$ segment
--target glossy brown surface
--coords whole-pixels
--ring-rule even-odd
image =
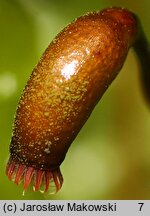
[[[70,145],[90,115],[94,107],[100,99],[105,91],[116,76],[121,68],[125,59],[129,48],[136,37],[137,31],[137,25],[135,17],[132,13],[126,10],[118,8],[110,8],[97,13],[91,13],[79,18],[67,27],[54,39],[45,52],[37,66],[35,68],[26,86],[18,106],[15,121],[13,135],[10,148],[11,156],[16,160],[23,164],[28,165],[37,169],[50,170],[56,169],[64,159],[67,151]]]

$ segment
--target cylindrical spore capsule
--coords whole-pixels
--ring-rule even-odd
[[[20,99],[16,114],[12,138],[10,148],[10,158],[7,167],[6,172],[10,180],[14,180],[17,185],[23,179],[24,191],[31,183],[35,191],[40,190],[41,185],[45,185],[44,192],[48,191],[52,181],[54,181],[56,192],[61,188],[63,180],[60,170],[60,166],[65,157],[69,147],[90,115],[93,109],[122,67],[129,49],[136,38],[137,32],[137,21],[134,15],[126,9],[116,8],[109,8],[100,12],[90,13],[77,19],[63,30],[57,36],[50,44],[44,53],[39,62],[33,71]]]

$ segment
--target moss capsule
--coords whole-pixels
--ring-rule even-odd
[[[60,171],[60,166],[65,157],[69,147],[90,115],[93,109],[122,67],[127,55],[129,49],[137,37],[137,20],[134,14],[125,9],[119,8],[109,8],[100,12],[90,13],[77,19],[63,30],[56,37],[50,44],[42,56],[39,62],[33,71],[20,99],[15,118],[13,133],[10,146],[10,157],[6,171],[8,178],[18,184],[23,181],[25,191],[31,183],[35,192],[40,190],[42,184],[45,187],[44,192],[48,191],[52,181],[54,182],[56,193],[61,187],[63,182],[63,178]]]

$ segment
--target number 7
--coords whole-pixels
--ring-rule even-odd
[[[144,203],[138,203],[140,206],[139,211],[142,211],[142,206],[143,208]]]

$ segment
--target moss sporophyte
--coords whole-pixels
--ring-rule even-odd
[[[63,161],[72,142],[90,115],[95,106],[111,83],[117,75],[124,63],[130,47],[133,46],[141,62],[145,90],[148,100],[150,97],[150,89],[149,85],[150,77],[149,73],[150,63],[150,56],[148,48],[148,43],[143,33],[138,19],[134,13],[122,8],[109,8],[98,12],[90,13],[77,19],[62,30],[50,44],[42,56],[39,62],[33,71],[20,99],[16,114],[10,148],[10,158],[7,165],[6,172],[8,178],[18,184],[22,181],[25,191],[31,183],[34,191],[39,191],[48,192],[53,184],[56,193],[61,187],[63,182],[63,178],[60,170],[60,166]]]

